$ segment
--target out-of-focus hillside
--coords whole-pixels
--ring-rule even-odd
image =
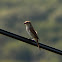
[[[23,24],[25,20],[27,20],[31,21],[33,26],[34,26],[35,30],[36,30],[38,31],[38,35],[40,39],[39,42],[42,43],[46,44],[48,45],[59,49],[62,50],[62,1],[60,0],[9,0],[11,1],[7,0],[0,0],[0,28],[17,34],[25,37],[29,38],[29,34],[28,36],[27,33],[25,30],[25,25]],[[62,62],[62,56],[60,56],[58,55],[45,50],[41,49],[41,53],[38,48],[31,45],[29,45],[27,44],[14,39],[4,36],[0,34],[0,62]]]

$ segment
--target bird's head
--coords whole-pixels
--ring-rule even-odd
[[[27,25],[31,25],[31,22],[29,21],[25,21],[24,24]]]

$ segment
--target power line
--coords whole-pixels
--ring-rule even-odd
[[[7,36],[21,41],[32,45],[37,46],[37,44],[34,40],[28,39],[24,37],[18,35],[4,30],[2,29],[0,29],[0,33]],[[61,55],[62,55],[62,51],[58,49],[51,47],[41,43],[39,43],[39,47],[47,50],[58,54]]]

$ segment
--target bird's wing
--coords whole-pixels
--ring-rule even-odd
[[[38,39],[39,39],[37,33],[34,29],[35,28],[31,27],[30,30],[35,36],[34,37]]]

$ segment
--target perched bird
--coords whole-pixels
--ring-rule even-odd
[[[34,29],[30,21],[25,21],[24,23],[26,26],[26,30],[29,35],[37,42],[37,46],[39,47],[38,40],[39,39],[37,33]]]

